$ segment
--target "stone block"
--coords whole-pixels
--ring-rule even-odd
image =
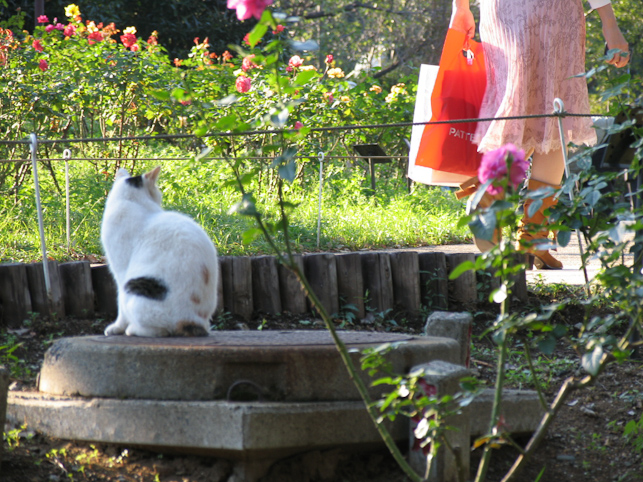
[[[447,430],[446,437],[453,451],[449,450],[444,443],[428,467],[427,458],[422,449],[416,443],[414,431],[417,426],[417,422],[411,422],[410,431],[410,441],[409,462],[415,471],[420,475],[425,475],[427,482],[458,482],[467,478],[469,473],[470,463],[470,413],[468,407],[461,407],[458,414],[447,417],[444,421],[445,424],[454,428]],[[442,361],[433,361],[429,363],[412,367],[411,373],[421,370],[424,372],[423,379],[435,396],[439,398],[460,392],[460,379],[471,375],[470,371],[462,366]],[[458,406],[453,406],[454,411]],[[465,474],[464,478],[459,475]]]
[[[501,412],[508,430],[511,434],[531,434],[536,430],[545,412],[539,400],[536,392],[531,390],[519,390],[505,389],[503,392]],[[494,396],[494,389],[484,389],[473,401],[470,408],[471,412],[477,415],[471,419],[471,437],[479,437],[488,433]]]
[[[451,338],[456,340],[461,348],[461,355],[460,362],[464,367],[469,367],[470,362],[471,338],[473,318],[468,312],[445,312],[439,311],[431,314],[427,319],[424,330],[424,334],[428,336]]]

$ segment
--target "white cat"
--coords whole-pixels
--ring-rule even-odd
[[[133,177],[124,169],[119,170],[107,199],[101,229],[101,239],[110,268],[118,287],[118,315],[116,321],[106,328],[105,335],[162,336],[207,336],[210,329],[209,321],[215,310],[217,301],[218,265],[216,249],[204,230],[190,218],[180,213],[163,210],[161,206],[162,195],[156,183],[161,167],[157,167],[148,173]]]

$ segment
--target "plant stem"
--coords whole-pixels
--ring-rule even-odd
[[[501,407],[502,397],[505,375],[505,367],[507,355],[507,343],[508,335],[504,330],[499,349],[497,373],[493,406],[488,433],[493,434],[498,424]],[[484,482],[491,458],[491,453],[492,449],[491,444],[487,441],[475,480],[475,482]],[[502,311],[504,312],[506,301],[502,303]]]
[[[519,456],[501,482],[510,482],[516,479],[523,466],[523,464],[534,452],[544,437],[551,423],[555,418],[559,410],[572,391],[586,385],[585,383],[578,384],[574,382],[574,378],[570,376],[563,384],[560,389],[556,398],[552,403],[550,407],[541,420],[539,425],[526,447],[524,453]]]
[[[286,266],[294,272],[305,291],[312,304],[319,313],[332,337],[344,364],[348,370],[349,376],[358,390],[365,404],[367,411],[386,446],[400,467],[413,482],[422,482],[423,478],[417,474],[404,458],[387,428],[382,423],[378,423],[378,414],[377,410],[373,404],[369,394],[366,385],[360,376],[343,342],[338,335],[330,317],[321,303],[319,299],[313,291],[308,281],[295,264]]]
[[[525,354],[534,383],[539,400],[543,409],[548,410],[548,405],[543,395],[542,389],[536,375],[535,369],[531,355],[531,353],[527,339],[524,342],[525,350]]]

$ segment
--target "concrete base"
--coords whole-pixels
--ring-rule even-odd
[[[275,461],[297,453],[334,448],[350,447],[364,450],[381,446],[382,441],[362,402],[318,402],[296,403],[274,402],[176,401],[93,399],[52,396],[34,392],[12,392],[9,399],[8,420],[16,425],[27,424],[29,428],[56,438],[78,441],[111,443],[139,447],[162,452],[173,451],[212,456],[236,460],[234,471],[236,481],[254,482],[264,475]],[[400,416],[396,422],[387,424],[395,440],[404,441],[408,436],[408,420]]]
[[[93,336],[58,339],[47,351],[40,374],[39,391],[53,395],[154,400],[263,400],[293,402],[310,401],[356,401],[361,399],[327,331],[310,331],[231,331],[213,332],[212,336],[203,338],[148,338],[117,336]],[[460,358],[460,347],[454,339],[365,332],[340,332],[339,336],[349,349],[355,350],[350,354],[358,368],[361,350],[386,343],[399,343],[399,347],[386,355],[394,372],[406,373],[410,367],[435,360],[457,363]],[[379,399],[385,387],[378,386],[371,389],[370,396]],[[364,371],[363,378],[368,387],[371,382]]]

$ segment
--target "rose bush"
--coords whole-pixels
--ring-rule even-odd
[[[136,28],[97,23],[85,18],[77,6],[72,4],[65,10],[67,19],[41,17],[32,35],[0,30],[0,131],[6,140],[25,140],[33,131],[41,139],[133,136],[155,134],[203,134],[228,130],[234,119],[255,119],[257,126],[262,115],[274,115],[276,93],[280,88],[288,105],[286,118],[283,106],[279,111],[286,120],[280,127],[294,129],[297,121],[306,126],[297,141],[301,154],[322,152],[341,157],[355,155],[351,145],[377,142],[391,155],[405,155],[411,128],[346,130],[329,132],[314,131],[319,127],[368,124],[387,124],[411,120],[414,100],[414,80],[405,78],[388,87],[364,74],[350,75],[334,62],[332,53],[291,49],[296,35],[297,24],[283,22],[266,32],[261,42],[246,43],[235,51],[213,52],[207,39],[196,39],[187,58],[170,59],[155,33],[146,39],[137,36]],[[112,172],[122,164],[119,159],[139,153],[147,147],[137,141],[123,140],[104,144],[81,143],[77,146],[84,154],[109,159],[95,163],[97,172]],[[1,164],[0,169],[0,189],[16,190],[28,176],[16,176],[11,164]],[[26,145],[0,145],[0,159],[26,159],[30,155]],[[404,181],[405,164],[401,162],[379,167],[382,176]],[[287,55],[274,70],[276,55],[265,48],[274,41],[281,42]],[[244,8],[253,15],[269,2],[238,1],[237,14]],[[303,163],[298,176],[303,181],[316,178],[315,165]],[[258,146],[272,142],[268,136],[250,138],[250,144]],[[65,145],[47,146],[47,155],[61,155]],[[328,168],[343,172],[346,162],[339,162]]]

